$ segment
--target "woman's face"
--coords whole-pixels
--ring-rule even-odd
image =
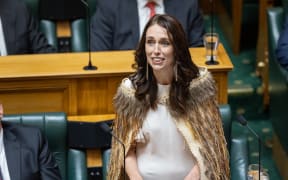
[[[162,27],[157,24],[154,24],[147,29],[146,35],[146,39],[145,48],[147,60],[154,72],[161,71],[165,71],[169,72],[173,71],[174,61],[174,49],[171,41],[170,40],[166,29]]]

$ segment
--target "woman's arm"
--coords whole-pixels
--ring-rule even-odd
[[[199,180],[200,178],[200,170],[198,164],[196,164],[196,166],[195,164],[189,173],[184,179],[185,180]]]
[[[129,150],[125,159],[126,168],[126,172],[129,177],[130,180],[142,180],[142,178],[139,172],[139,170],[137,164],[136,152],[136,148],[135,146],[131,146],[130,150]]]

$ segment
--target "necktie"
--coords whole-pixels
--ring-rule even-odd
[[[155,14],[155,2],[149,2],[145,5],[150,9],[150,17],[149,15],[150,18],[154,16]]]

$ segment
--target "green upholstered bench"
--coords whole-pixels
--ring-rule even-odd
[[[70,149],[67,144],[67,121],[66,114],[61,112],[57,113],[33,113],[25,114],[5,115],[2,120],[15,123],[19,123],[24,125],[37,127],[41,129],[43,133],[48,139],[49,147],[55,158],[59,166],[60,170],[63,180],[88,180],[87,175],[86,156],[85,152],[80,150],[74,149]]]
[[[230,105],[226,104],[224,105],[220,105],[219,108],[221,114],[223,125],[224,132],[227,143],[228,148],[230,155],[230,166],[231,180],[246,180],[247,178],[247,171],[249,162],[248,155],[248,140],[246,136],[244,134],[240,136],[240,135],[233,137],[232,134],[232,118]]]
[[[226,105],[220,105],[220,111],[223,123],[224,132],[227,143],[227,147],[228,147],[230,154],[230,165],[231,179],[234,180],[246,180],[247,178],[248,159],[248,143],[247,138],[244,134],[243,136],[232,137],[231,133],[232,125],[231,111],[230,107],[227,103]],[[110,149],[106,149],[108,150],[103,151],[102,157],[102,161],[103,167],[102,166],[103,174],[103,179],[105,180],[106,178],[110,153]]]
[[[269,88],[270,102],[269,111],[274,131],[273,146],[273,157],[275,161],[279,171],[283,178],[283,180],[288,180],[288,173],[287,169],[288,165],[288,137],[287,133],[288,121],[287,109],[288,103],[288,72],[284,68],[280,66],[276,58],[275,51],[282,28],[284,24],[285,16],[285,12],[282,7],[273,7],[267,9],[268,40],[269,62]],[[288,0],[282,1],[288,3]]]

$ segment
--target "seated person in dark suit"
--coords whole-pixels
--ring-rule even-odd
[[[280,35],[278,42],[277,48],[276,49],[276,53],[277,59],[283,68],[285,68],[288,72],[288,17],[286,17],[286,21],[284,25],[284,28]]]
[[[49,150],[48,144],[45,138],[41,133],[39,129],[32,127],[28,127],[14,124],[6,122],[0,122],[0,172],[0,176],[5,180],[60,180],[61,178],[60,172],[57,164]],[[3,116],[3,107],[0,102],[0,121]]]
[[[151,11],[146,2],[151,2],[151,0],[99,0],[98,2],[96,11],[91,20],[91,51],[116,50],[124,50],[135,49],[137,45],[145,25],[149,20]],[[198,5],[198,0],[154,0],[155,14],[168,14],[178,19],[181,23],[187,35],[189,42],[189,46],[192,47],[203,46],[204,23],[203,18]]]
[[[44,35],[38,29],[38,23],[36,22],[23,1],[19,0],[0,0],[0,54],[2,55],[22,54],[35,53],[47,53],[57,51],[53,47],[48,44],[47,40]]]

